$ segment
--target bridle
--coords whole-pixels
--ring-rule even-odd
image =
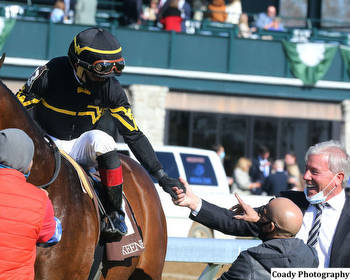
[[[43,136],[45,140],[47,142],[51,149],[53,149],[55,160],[55,168],[54,173],[52,177],[48,183],[38,186],[36,187],[41,188],[46,188],[55,181],[59,173],[61,165],[61,156],[60,152],[58,148],[54,142],[49,135],[45,134]]]

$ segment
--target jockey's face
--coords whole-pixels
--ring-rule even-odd
[[[101,82],[105,81],[105,78],[99,77],[94,74],[94,73],[87,71],[85,71],[87,77],[90,81],[95,82]]]

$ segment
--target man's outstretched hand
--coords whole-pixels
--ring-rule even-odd
[[[185,187],[185,193],[183,190],[176,187],[173,188],[178,198],[174,199],[173,198],[173,203],[176,205],[189,208],[192,210],[196,210],[200,202],[200,198],[192,192],[192,190],[188,183],[182,178],[179,178],[179,181],[182,182]]]
[[[257,222],[260,218],[257,212],[249,205],[244,202],[236,192],[235,195],[238,201],[238,204],[232,207],[231,209],[234,213],[235,214],[234,218],[237,219],[241,219],[250,222]]]

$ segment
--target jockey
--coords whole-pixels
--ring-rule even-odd
[[[48,197],[47,192],[34,186],[26,181],[30,171],[33,162],[34,146],[33,142],[27,134],[19,129],[11,128],[9,129],[0,130],[0,238],[0,279],[34,279],[34,264],[36,256],[36,245],[46,247],[54,245],[60,241],[62,232],[61,222],[54,215],[54,211],[51,201]]]
[[[124,219],[125,214],[121,208],[122,200],[122,187],[123,181],[121,163],[117,151],[117,147],[113,137],[109,135],[110,131],[100,126],[101,120],[108,116],[113,128],[116,128],[144,168],[159,181],[159,185],[174,198],[178,197],[172,189],[175,186],[185,190],[183,185],[177,179],[168,177],[156,156],[150,143],[144,134],[139,129],[131,112],[131,108],[124,91],[115,76],[121,75],[125,63],[122,53],[122,47],[116,38],[109,32],[100,28],[88,28],[75,36],[69,47],[68,56],[54,58],[45,65],[37,68],[16,96],[28,110],[35,108],[33,116],[38,123],[54,140],[57,145],[68,153],[80,164],[86,168],[97,168],[100,174],[101,182],[106,190],[109,203],[107,212],[114,223],[101,230],[106,237],[112,237],[117,233],[124,236],[128,231]]]

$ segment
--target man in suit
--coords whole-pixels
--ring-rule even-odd
[[[288,190],[288,178],[287,174],[284,170],[284,164],[283,160],[275,160],[273,164],[272,172],[271,173],[266,179],[262,187],[263,192],[266,192],[268,196],[278,195],[281,191],[285,191]]]
[[[269,149],[265,146],[259,146],[258,151],[258,155],[257,157],[253,159],[251,168],[249,170],[249,174],[253,183],[259,182],[262,186],[266,178],[270,175],[271,167],[271,163],[269,160],[270,153]],[[261,188],[257,188],[255,189],[251,189],[252,194],[261,194],[262,190]]]
[[[350,267],[350,202],[349,195],[345,193],[344,188],[347,183],[350,172],[350,159],[345,149],[340,143],[333,141],[328,141],[311,146],[305,155],[306,165],[304,176],[306,187],[304,192],[292,191],[281,192],[281,196],[291,199],[303,211],[303,224],[296,236],[307,243],[311,237],[315,237],[312,244],[317,251],[319,259],[319,267]],[[260,218],[255,210],[248,206],[244,208],[240,205],[233,206],[233,211],[213,205],[193,195],[187,196],[180,190],[176,190],[179,198],[173,202],[179,205],[184,199],[192,211],[190,218],[211,228],[222,231],[223,233],[240,236],[259,236],[262,231],[259,222]],[[315,226],[318,226],[318,231],[313,236]],[[318,208],[323,208],[320,216]]]

